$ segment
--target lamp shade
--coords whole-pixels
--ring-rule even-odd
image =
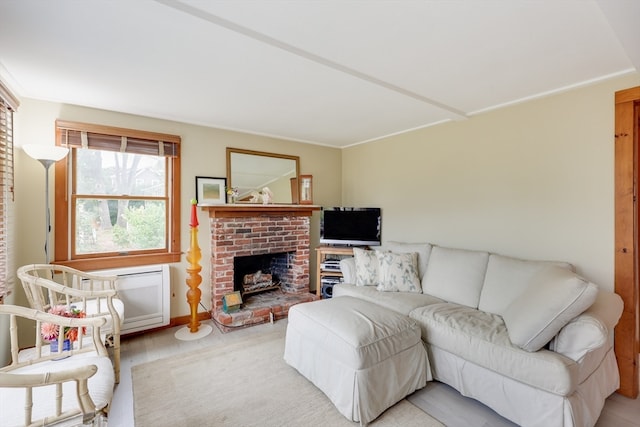
[[[27,155],[37,160],[43,160],[58,161],[64,158],[68,153],[68,148],[56,146],[46,145],[33,144],[23,145],[23,149]]]

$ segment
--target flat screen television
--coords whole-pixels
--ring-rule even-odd
[[[320,243],[330,245],[361,246],[377,246],[381,244],[381,208],[374,208],[335,207],[331,208],[323,208],[321,218]]]

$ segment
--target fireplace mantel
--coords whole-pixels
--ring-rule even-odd
[[[262,205],[264,204],[223,204],[221,205],[197,205],[203,210],[208,211],[210,218],[254,217],[286,216],[303,217],[311,217],[314,211],[320,210],[320,207],[315,205],[298,205],[276,204]]]

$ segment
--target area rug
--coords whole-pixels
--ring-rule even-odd
[[[181,425],[198,426],[338,426],[353,427],[359,425],[343,417],[324,394],[283,360],[284,332],[278,331],[252,337],[250,340],[228,344],[220,342],[207,348],[135,366],[132,369],[135,423],[137,427],[156,427]],[[441,427],[440,423],[405,399],[386,411],[370,425],[377,427],[406,427],[410,426]]]

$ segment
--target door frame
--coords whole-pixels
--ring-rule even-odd
[[[639,160],[638,136],[640,124],[640,86],[615,92],[615,169],[614,174],[615,182],[614,201],[615,215],[614,289],[624,300],[624,309],[620,320],[615,329],[615,351],[620,374],[620,386],[618,393],[634,399],[638,396],[639,382],[638,364],[639,360],[639,273],[638,234],[639,230],[637,205]]]

